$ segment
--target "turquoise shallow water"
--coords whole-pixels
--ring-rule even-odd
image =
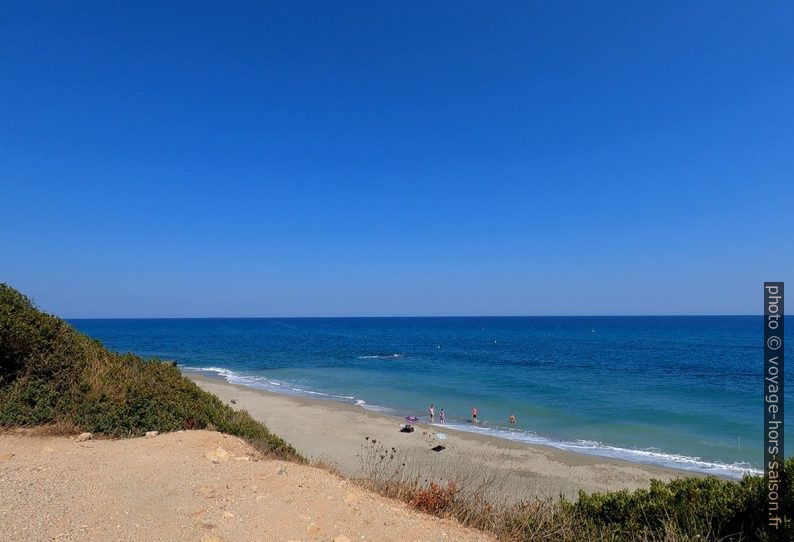
[[[231,382],[286,393],[343,401],[400,415],[412,414],[423,417],[430,402],[446,411],[448,426],[517,440],[548,444],[565,449],[732,476],[762,469],[762,318],[758,316],[730,317],[587,317],[206,319],[72,320],[77,329],[103,341],[111,349],[176,360],[185,370],[209,371],[223,376]],[[481,425],[467,423],[472,405],[479,409]],[[518,418],[514,428],[508,423],[510,412]]]

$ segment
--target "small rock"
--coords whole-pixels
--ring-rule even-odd
[[[93,436],[92,433],[88,432],[84,432],[77,436],[76,440],[78,441],[76,442],[82,442],[86,441],[91,440]]]
[[[149,431],[145,433],[145,437],[148,438],[153,438],[159,435],[158,431]]]
[[[277,473],[279,475],[288,475],[288,472],[286,468],[283,467],[279,469]]]
[[[223,514],[223,518],[230,519],[235,517],[235,514],[227,511],[226,510]]]
[[[340,534],[341,535],[337,535],[333,540],[333,542],[351,542],[349,538],[345,536]]]
[[[214,463],[218,463],[227,461],[231,455],[226,450],[221,447],[219,447],[214,450],[209,451],[205,452],[204,457]]]
[[[307,531],[310,535],[311,534],[318,532],[321,528],[319,526],[312,522],[307,527]]]
[[[231,399],[230,402],[232,404],[237,404],[237,401],[235,399]]]
[[[13,453],[2,453],[4,454],[0,454],[0,461],[9,461],[13,458],[15,454]]]

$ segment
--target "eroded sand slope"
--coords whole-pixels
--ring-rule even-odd
[[[25,436],[9,432],[0,434],[0,540],[147,540],[302,541],[361,540],[383,541],[390,540],[452,541],[489,540],[483,534],[414,511],[401,503],[380,497],[321,469],[273,460],[255,461],[252,449],[238,438],[207,431],[190,431],[143,438],[78,442],[73,438]]]

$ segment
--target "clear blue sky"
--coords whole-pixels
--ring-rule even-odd
[[[3,2],[0,13],[0,279],[26,292],[44,309],[67,317],[377,315],[744,314],[761,312],[762,281],[794,279],[794,2],[743,2],[460,2],[447,2],[69,2]]]

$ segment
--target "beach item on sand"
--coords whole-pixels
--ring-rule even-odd
[[[431,449],[432,451],[439,452],[445,449],[445,447],[441,445],[439,445],[432,448]]]
[[[443,440],[447,439],[447,437],[445,433],[436,433],[436,438],[440,439],[438,440]]]
[[[418,418],[414,416],[406,416],[405,419],[407,423],[400,426],[400,431],[403,432],[409,433],[414,431],[413,423],[414,424],[418,422]]]

